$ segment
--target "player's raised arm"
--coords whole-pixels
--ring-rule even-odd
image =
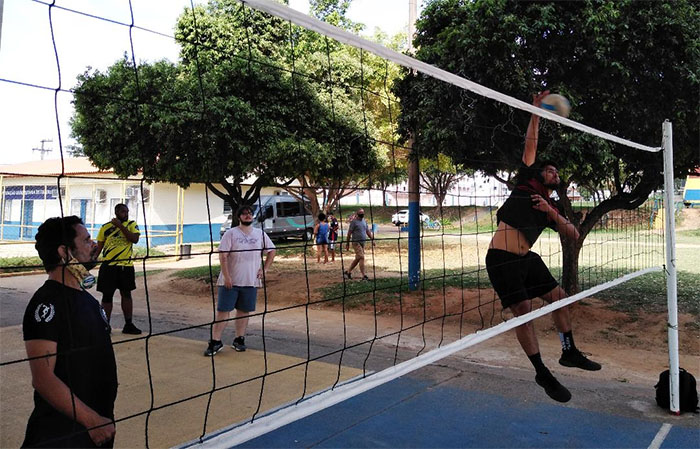
[[[536,156],[538,142],[539,124],[540,117],[533,114],[531,117],[527,130],[525,138],[525,143],[522,161],[528,167],[534,164]],[[547,90],[533,96],[533,106],[540,107],[543,98],[549,94],[549,90]]]

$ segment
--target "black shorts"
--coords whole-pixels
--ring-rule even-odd
[[[99,270],[97,286],[97,291],[101,292],[109,297],[117,290],[124,291],[131,291],[136,288],[135,279],[135,271],[133,266],[113,266],[102,264]]]
[[[490,281],[501,301],[503,309],[520,302],[541,296],[551,291],[559,285],[539,255],[531,251],[522,256],[498,249],[489,249],[486,256],[486,266]]]

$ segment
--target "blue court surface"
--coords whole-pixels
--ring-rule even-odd
[[[700,428],[672,426],[657,422],[646,421],[563,406],[554,403],[526,401],[408,378],[401,378],[245,443],[239,447],[276,447],[368,448],[372,447],[517,448],[700,448]]]

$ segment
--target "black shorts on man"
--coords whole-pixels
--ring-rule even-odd
[[[99,270],[97,286],[97,291],[102,292],[105,296],[102,301],[108,302],[112,301],[104,301],[117,290],[124,291],[132,291],[136,289],[135,278],[135,271],[133,266],[117,266],[102,264]]]
[[[531,251],[522,256],[502,250],[492,248],[488,250],[486,257],[486,266],[490,281],[501,301],[503,309],[520,302],[541,296],[551,291],[559,285],[553,277],[539,255]]]

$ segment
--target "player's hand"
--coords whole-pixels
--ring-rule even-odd
[[[546,91],[541,92],[538,94],[533,94],[533,105],[537,107],[540,107],[543,98],[547,96],[551,92],[548,90],[544,90]]]
[[[116,218],[112,218],[111,222],[114,226],[119,227],[123,224],[121,222],[118,218],[114,217]]]
[[[230,278],[224,278],[224,287],[229,290],[232,289],[233,286],[232,281]]]
[[[541,195],[537,194],[533,194],[531,197],[532,203],[532,207],[536,210],[548,213],[551,207],[549,204]]]
[[[92,440],[98,447],[114,439],[116,433],[116,429],[113,421],[112,420],[99,415],[98,414],[93,423],[88,427],[92,428],[87,432]]]
[[[265,272],[263,268],[258,269],[257,278],[262,280],[264,278],[264,274]]]

